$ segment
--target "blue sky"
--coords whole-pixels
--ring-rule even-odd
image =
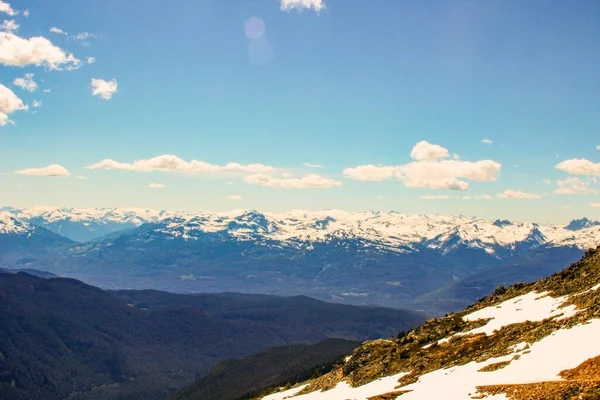
[[[600,112],[600,27],[598,2],[451,1],[247,0],[202,0],[168,3],[151,0],[55,2],[33,1],[0,1],[0,131],[0,204],[21,207],[40,205],[87,207],[137,206],[162,209],[217,210],[244,208],[278,211],[297,209],[395,210],[410,213],[460,214],[556,222],[582,216],[600,219]]]

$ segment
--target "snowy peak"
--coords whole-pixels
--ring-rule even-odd
[[[29,235],[35,232],[36,228],[35,226],[27,222],[22,220],[15,217],[11,214],[4,211],[0,211],[0,235]]]
[[[44,228],[73,240],[82,242],[94,239],[120,230],[134,228],[146,223],[155,221],[173,214],[169,212],[135,208],[106,208],[102,209],[82,208],[66,208],[36,207],[28,209],[19,209],[4,207],[6,211],[18,218]]]
[[[512,224],[511,222],[507,220],[503,220],[497,219],[492,224],[497,227],[502,228],[506,226],[511,226]]]
[[[531,284],[517,284],[507,289],[500,287],[491,295],[458,313],[428,320],[421,326],[408,332],[401,332],[396,339],[368,341],[358,348],[330,373],[298,384],[292,388],[276,388],[263,400],[344,400],[393,399],[398,398],[410,400],[433,399],[461,400],[466,399],[530,399],[597,398],[600,381],[600,341],[596,340],[600,333],[600,247],[586,253],[583,259],[558,273]]]
[[[600,222],[594,221],[592,221],[584,217],[584,218],[572,220],[569,224],[564,227],[564,229],[572,231],[578,231],[584,229],[591,228],[596,226],[600,226]]]
[[[20,209],[8,208],[7,211],[20,218],[25,219],[38,219],[48,223],[63,221],[78,222],[84,223],[95,222],[107,223],[111,222],[128,223],[139,225],[146,222],[155,221],[162,217],[167,212],[147,209],[135,208],[80,208],[63,208],[36,207],[28,209]]]
[[[523,242],[523,244],[529,249],[535,248],[540,246],[548,241],[546,237],[537,224],[534,224],[531,230]]]
[[[277,231],[277,224],[268,220],[267,219],[264,214],[259,213],[255,211],[250,211],[236,217],[227,224],[227,229],[231,231],[243,231],[255,233],[271,233]]]

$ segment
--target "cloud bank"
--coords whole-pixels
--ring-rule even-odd
[[[411,156],[415,161],[404,165],[396,166],[377,166],[370,164],[346,169],[342,172],[346,178],[364,181],[383,181],[394,177],[408,187],[415,188],[443,189],[464,191],[468,189],[469,185],[464,179],[481,182],[496,181],[501,169],[501,164],[491,160],[483,160],[474,162],[464,161],[457,159],[447,159],[450,155],[449,151],[441,146],[422,141],[415,145],[411,152]]]
[[[0,84],[0,126],[6,126],[10,122],[9,115],[10,114],[16,111],[23,110],[27,110],[28,108],[18,96],[7,87]]]
[[[542,197],[541,195],[532,193],[527,193],[522,191],[514,190],[506,190],[503,192],[498,194],[497,197],[503,199],[538,199]]]
[[[243,180],[247,183],[254,185],[266,187],[291,188],[303,189],[306,188],[328,188],[338,186],[342,186],[342,182],[316,175],[313,174],[305,176],[301,178],[278,178],[263,174],[256,174],[254,175],[248,176]]]
[[[562,171],[572,174],[577,175],[591,175],[600,176],[600,163],[595,163],[586,159],[580,159],[576,158],[574,159],[566,160],[556,164],[555,168]]]
[[[11,8],[10,4],[0,0],[0,13],[5,13],[9,15],[9,16],[13,16],[18,14],[18,12]]]
[[[29,168],[13,172],[17,175],[44,176],[55,177],[62,177],[69,176],[70,172],[62,166],[57,164],[53,164],[46,167],[38,168]]]
[[[39,36],[26,39],[9,32],[0,32],[0,63],[10,66],[22,67],[27,65],[44,66],[51,70],[60,70],[64,67],[69,70],[79,68],[81,61],[69,53],[60,48],[44,37]]]
[[[280,0],[280,6],[281,10],[286,11],[298,10],[307,9],[311,9],[318,12],[325,8],[324,0]]]
[[[148,159],[136,160],[131,163],[120,162],[110,159],[106,159],[94,164],[89,165],[84,168],[89,169],[123,170],[128,171],[141,172],[162,171],[196,173],[221,172],[235,172],[258,173],[270,172],[275,169],[273,167],[261,164],[248,164],[230,163],[220,166],[197,160],[192,160],[188,162],[174,155],[161,155]]]

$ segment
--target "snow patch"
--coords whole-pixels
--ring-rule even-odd
[[[337,399],[344,400],[348,399],[357,400],[366,400],[375,395],[395,391],[398,384],[398,380],[408,373],[401,373],[392,376],[386,377],[356,388],[351,387],[347,382],[341,382],[333,389],[326,391],[319,391],[293,397],[293,399],[304,400],[332,400]],[[267,396],[263,400],[279,400],[287,398],[286,396],[292,396],[300,391],[293,389],[289,391],[278,393],[281,397],[275,397]]]

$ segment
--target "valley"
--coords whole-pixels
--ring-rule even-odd
[[[355,347],[362,340],[395,335],[398,330],[416,327],[425,317],[412,311],[333,304],[303,297],[282,298],[273,296],[229,294],[179,295],[154,291],[110,293],[75,280],[63,278],[41,278],[22,272],[9,274],[0,272],[0,398],[15,400],[52,400],[57,399],[92,400],[103,399],[157,400],[197,379],[221,361],[246,357],[271,347],[315,343],[331,338],[346,339],[325,344],[331,350],[326,357],[314,358],[317,366]]]

